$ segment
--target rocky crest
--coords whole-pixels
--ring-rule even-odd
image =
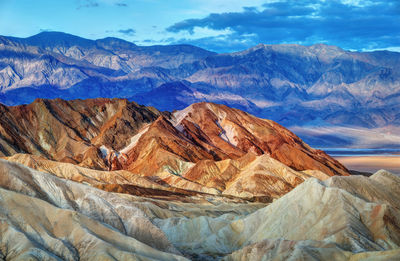
[[[31,104],[11,107],[0,106],[0,155],[7,156],[17,153],[27,153],[42,156],[49,159],[102,169],[106,168],[107,164],[102,158],[101,144],[116,149],[126,146],[127,138],[144,124],[154,121],[161,113],[155,109],[142,106],[120,99],[104,99],[67,101],[59,99],[52,100],[38,99]]]
[[[310,177],[326,178],[335,175],[349,175],[348,169],[322,151],[313,149],[291,132],[273,121],[258,118],[237,109],[232,109],[226,106],[209,103],[194,104],[181,111],[171,113],[162,113],[153,108],[141,106],[126,100],[112,99],[76,100],[67,101],[58,99],[54,100],[37,99],[33,104],[10,107],[3,106],[0,123],[1,131],[2,153],[9,160],[19,162],[33,168],[55,174],[60,177],[90,184],[108,191],[122,192],[130,194],[138,194],[137,190],[142,190],[142,194],[155,196],[192,195],[197,193],[269,201],[286,193]],[[33,155],[23,155],[18,153],[25,153]]]

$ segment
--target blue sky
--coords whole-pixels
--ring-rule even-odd
[[[96,39],[112,36],[135,42],[140,45],[188,43],[219,52],[242,50],[261,43],[270,44],[292,43],[308,45],[318,43],[337,45],[343,48],[353,50],[365,50],[386,49],[400,51],[400,0],[313,0],[293,1],[283,0],[85,0],[0,0],[0,35],[26,37],[45,31],[61,31],[92,39]]]

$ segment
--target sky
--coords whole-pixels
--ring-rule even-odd
[[[371,50],[385,50],[400,51],[400,0],[287,0],[0,0],[0,35],[23,37],[28,37],[44,31],[60,31],[91,39],[99,39],[112,36],[127,40],[139,45],[172,44],[187,43],[218,52],[228,52],[244,50],[260,43],[269,44],[298,44],[309,45],[320,43],[335,45],[348,50],[366,51]]]

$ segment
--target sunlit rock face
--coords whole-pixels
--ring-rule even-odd
[[[90,184],[108,191],[121,192],[137,195],[156,194],[167,196],[176,193],[187,195],[202,193],[235,197],[269,202],[283,195],[311,176],[323,179],[333,175],[348,175],[347,169],[322,151],[313,149],[294,134],[280,125],[270,120],[261,119],[239,110],[211,103],[202,103],[194,104],[180,111],[162,113],[151,107],[145,107],[126,100],[114,99],[75,100],[67,101],[59,99],[53,100],[38,99],[33,104],[10,107],[3,106],[0,122],[2,137],[2,153],[11,161],[19,162],[36,169],[52,173],[60,177]],[[107,171],[113,171],[110,175]]]
[[[0,155],[7,156],[17,153],[27,153],[41,156],[58,161],[69,162],[99,169],[103,169],[107,167],[103,160],[105,156],[101,149],[101,145],[117,149],[124,146],[129,136],[143,125],[156,119],[161,114],[156,109],[142,106],[120,99],[102,99],[66,101],[59,99],[52,100],[38,99],[31,104],[12,107],[0,106],[0,145]]]
[[[244,112],[221,105],[206,103],[194,104],[183,110],[173,113],[169,119],[161,117],[147,127],[139,136],[134,138],[134,146],[129,150],[124,151],[129,159],[126,164],[135,170],[136,166],[135,160],[143,158],[141,153],[147,156],[152,149],[164,150],[166,155],[175,154],[181,159],[195,163],[204,159],[216,160],[233,159],[238,159],[249,153],[257,155],[267,154],[276,159],[297,170],[314,169],[319,165],[323,168],[321,162],[327,163],[324,171],[330,174],[346,174],[346,170],[337,162],[321,151],[312,149],[295,135],[275,122],[254,117]],[[298,159],[289,154],[294,153]]]
[[[125,151],[127,159],[122,158],[121,163],[122,168],[151,177],[155,173],[170,184],[183,184],[181,178],[207,187],[216,189],[223,194],[248,198],[257,197],[266,197],[275,198],[289,191],[309,177],[317,173],[308,174],[300,171],[309,170],[318,170],[323,172],[322,178],[334,175],[348,175],[347,170],[339,163],[321,151],[312,149],[295,135],[275,122],[257,118],[239,110],[220,105],[208,103],[201,103],[192,105],[181,111],[174,112],[170,118],[161,117],[140,132],[140,137],[134,137],[134,142],[130,149]]]

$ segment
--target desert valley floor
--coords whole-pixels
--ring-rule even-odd
[[[344,156],[340,157],[334,157],[339,161],[348,168],[354,170],[373,173],[383,168],[394,173],[400,173],[400,156]]]

